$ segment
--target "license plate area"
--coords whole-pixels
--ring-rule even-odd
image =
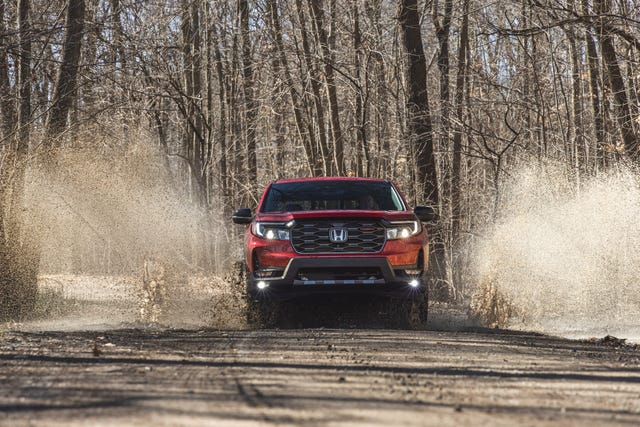
[[[338,267],[340,268],[322,269],[304,268],[299,271],[294,281],[294,285],[365,285],[384,284],[384,279],[379,268],[373,267],[358,268],[344,267]]]

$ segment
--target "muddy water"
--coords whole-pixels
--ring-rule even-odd
[[[127,328],[148,329],[176,328],[181,329],[216,328],[229,330],[250,328],[246,321],[246,306],[242,295],[235,294],[233,281],[228,278],[212,277],[192,277],[182,283],[172,284],[166,293],[166,298],[159,308],[158,318],[151,321],[143,315],[146,301],[142,281],[135,277],[112,276],[49,275],[40,277],[39,290],[40,297],[33,318],[12,328],[27,331],[88,331],[111,330]],[[352,329],[356,328],[367,329],[384,327],[384,322],[376,310],[375,299],[367,299],[362,296],[350,298],[343,296],[339,298],[317,298],[286,303],[279,309],[287,311],[280,327],[295,329],[325,327]],[[439,303],[431,303],[428,328],[443,331],[457,331],[477,328],[483,326],[468,316],[468,311],[464,306]]]
[[[193,277],[182,283],[171,284],[166,291],[166,296],[161,305],[158,318],[152,322],[144,317],[145,297],[141,279],[136,277],[112,276],[49,275],[40,277],[39,288],[39,299],[33,318],[19,326],[22,330],[99,330],[135,327],[140,328],[156,327],[193,328],[217,326],[238,327],[242,324],[242,307],[237,306],[235,299],[222,279],[214,277]]]

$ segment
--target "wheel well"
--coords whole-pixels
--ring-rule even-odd
[[[420,250],[417,257],[416,264],[417,269],[424,270],[424,254],[423,250]]]

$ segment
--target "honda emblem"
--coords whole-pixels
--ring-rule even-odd
[[[329,238],[330,242],[335,243],[343,243],[347,241],[348,239],[348,232],[347,228],[339,227],[333,227],[335,228],[330,228],[329,233]]]

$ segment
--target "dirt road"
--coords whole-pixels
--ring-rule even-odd
[[[573,425],[577,426],[640,425],[640,350],[567,340],[519,332],[477,330],[465,332],[437,331],[402,331],[370,329],[225,330],[120,329],[88,332],[0,332],[0,426],[151,425],[155,426],[324,425],[434,425],[505,425]]]

